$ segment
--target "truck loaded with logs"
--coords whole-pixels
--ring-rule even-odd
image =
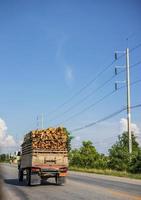
[[[59,128],[51,128],[39,130],[35,130],[30,132],[25,135],[23,143],[21,146],[21,156],[18,167],[19,173],[19,182],[23,181],[28,185],[34,185],[39,184],[43,181],[41,180],[46,180],[49,178],[54,178],[57,185],[61,185],[64,184],[66,179],[68,167],[68,157],[69,139],[69,135],[66,129],[62,127],[57,127]]]

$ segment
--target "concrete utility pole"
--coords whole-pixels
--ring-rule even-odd
[[[127,93],[127,125],[128,131],[129,147],[129,152],[131,155],[132,151],[132,143],[131,128],[131,102],[130,97],[131,99],[130,94],[130,71],[129,56],[129,48],[127,48],[126,51],[126,77]]]
[[[37,129],[39,129],[39,116],[37,116]]]
[[[115,83],[115,88],[117,91],[118,87],[118,83],[122,83],[126,82],[127,90],[127,126],[128,136],[129,152],[131,155],[132,151],[132,142],[131,127],[131,100],[129,99],[131,99],[130,95],[131,97],[130,92],[130,71],[129,56],[129,48],[126,48],[126,51],[122,52],[121,51],[117,51],[115,54],[115,60],[117,60],[117,55],[118,53],[122,53],[126,54],[126,66],[117,66],[115,69],[115,75],[117,75],[117,69],[120,68],[126,68],[126,81],[119,81]]]
[[[44,117],[43,112],[42,114],[37,116],[37,129],[41,128],[42,129],[43,129],[44,121]]]
[[[44,117],[42,112],[41,119],[41,128],[43,129]]]

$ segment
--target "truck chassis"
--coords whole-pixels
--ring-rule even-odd
[[[57,185],[64,185],[66,181],[67,171],[67,167],[64,166],[64,167],[49,168],[49,166],[41,166],[39,167],[34,167],[20,168],[19,166],[18,173],[18,178],[19,182],[23,182],[27,185],[29,186],[33,185],[37,185],[41,184],[44,179],[45,181],[50,178],[54,178]]]

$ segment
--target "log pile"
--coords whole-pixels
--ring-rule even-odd
[[[57,127],[59,128],[51,128],[40,130],[36,130],[32,131],[25,135],[23,144],[22,145],[22,150],[23,154],[30,152],[32,152],[32,150],[40,150],[57,151],[67,151],[68,139],[68,135],[66,129],[61,127]]]

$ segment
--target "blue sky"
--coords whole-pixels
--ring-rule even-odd
[[[125,65],[125,57],[119,60],[115,63],[92,84],[65,105],[59,109],[60,105],[69,99],[91,80],[113,60],[115,50],[119,50],[124,51],[127,46],[131,49],[141,43],[141,25],[140,20],[141,14],[141,8],[140,1],[135,0],[117,1],[113,0],[103,1],[90,0],[86,1],[82,0],[72,1],[67,0],[53,1],[30,1],[9,0],[0,2],[0,22],[1,26],[0,35],[0,67],[1,71],[0,84],[1,97],[0,100],[0,118],[6,123],[7,129],[7,133],[13,136],[16,141],[20,140],[27,131],[37,128],[37,116],[44,115],[44,127],[54,126],[59,123],[71,130],[97,120],[119,109],[126,104],[126,92],[125,88],[117,92],[94,107],[94,108],[87,111],[67,122],[63,122],[68,118],[94,103],[113,90],[115,81],[125,80],[125,74],[122,73],[116,77],[107,85],[74,108],[70,112],[63,114],[71,106],[82,101],[82,99],[111,77],[114,73],[114,69],[115,65]],[[76,138],[73,142],[74,147],[79,145],[83,139],[91,139],[94,143],[99,151],[106,152],[107,147],[115,140],[120,131],[120,119],[127,117],[125,112],[113,118],[94,127],[77,132],[72,133]],[[132,106],[141,102],[140,83],[131,87],[131,94]],[[141,68],[141,64],[131,69],[131,82],[140,80]],[[137,48],[130,56],[130,64],[132,65],[141,60],[140,54],[141,48]],[[132,121],[140,128],[141,109],[139,108],[132,112]],[[128,37],[128,45],[126,39]]]

